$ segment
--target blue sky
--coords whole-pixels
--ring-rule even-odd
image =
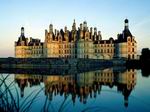
[[[56,29],[64,28],[66,25],[70,30],[74,19],[76,20],[77,25],[78,25],[85,20],[87,21],[89,27],[97,27],[102,33],[103,39],[107,39],[110,37],[116,38],[117,33],[121,33],[124,27],[124,19],[127,18],[129,19],[129,25],[130,30],[135,37],[138,43],[138,52],[144,47],[150,47],[150,32],[149,34],[150,28],[150,0],[1,0],[0,3],[0,46],[1,44],[0,51],[0,57],[14,56],[14,41],[16,41],[20,35],[20,29],[22,26],[25,27],[25,35],[28,37],[39,38],[44,42],[44,30],[49,28],[48,27],[51,22]]]

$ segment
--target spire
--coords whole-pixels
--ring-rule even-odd
[[[27,39],[25,38],[24,31],[24,27],[21,27],[21,37],[20,35],[19,40],[20,42],[24,41],[24,44],[20,44],[23,45],[27,45]]]
[[[49,32],[52,33],[53,31],[53,25],[51,23],[49,26]]]
[[[76,30],[76,23],[74,18],[73,27],[72,25],[72,30]]]
[[[129,29],[129,21],[130,20],[126,19],[124,21],[124,27],[123,34],[123,38],[127,38],[128,36],[132,37],[132,35]]]
[[[83,29],[86,30],[87,30],[87,22],[85,20],[83,23]]]
[[[129,29],[129,21],[130,20],[126,19],[124,20],[125,30]]]
[[[102,40],[101,31],[98,31],[98,40]]]
[[[24,36],[24,27],[21,27],[21,36]]]

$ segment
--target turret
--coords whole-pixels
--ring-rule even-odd
[[[65,25],[64,32],[64,37],[66,41],[69,41],[69,34],[67,30],[67,27]]]
[[[83,30],[83,26],[81,22],[80,26],[80,30]]]
[[[93,30],[92,26],[90,29],[90,33],[92,34]]]
[[[98,40],[102,40],[101,31],[98,31]]]
[[[72,26],[72,30],[75,31],[76,29],[76,25],[75,18]]]
[[[87,30],[87,22],[85,20],[83,23],[83,29],[86,30]]]
[[[94,35],[97,35],[97,29],[98,28],[94,27]]]
[[[125,30],[129,29],[129,20],[127,19],[125,19],[124,24],[125,29],[124,27]]]
[[[45,37],[47,37],[48,33],[47,29],[46,31],[45,29]]]
[[[94,38],[93,38],[95,42],[97,39],[97,29],[98,28],[94,27]]]
[[[53,25],[51,23],[49,26],[49,32],[52,33],[53,31]]]
[[[65,33],[67,32],[67,28],[66,25],[64,29]]]
[[[123,37],[124,39],[128,39],[126,38],[130,36],[131,38],[132,36],[132,35],[129,29],[129,20],[127,19],[124,20],[124,24]]]
[[[26,41],[24,31],[24,27],[21,27],[21,32],[20,41]]]
[[[55,28],[55,36],[57,36],[57,30]]]
[[[24,27],[21,27],[21,36],[24,36]]]

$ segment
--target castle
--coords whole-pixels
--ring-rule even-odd
[[[46,41],[42,42],[38,39],[34,39],[30,37],[30,41],[29,39],[25,37],[23,26],[21,29],[21,34],[17,41],[15,43],[15,57],[20,58],[49,58],[47,57],[56,58],[78,58],[99,59],[108,59],[119,58],[132,59],[136,59],[137,47],[137,43],[134,36],[131,33],[129,29],[129,20],[125,18],[124,25],[124,29],[122,33],[117,35],[117,39],[110,38],[107,40],[103,40],[102,38],[101,31],[97,31],[97,27],[92,28],[92,27],[88,28],[87,23],[86,21],[80,24],[79,28],[76,27],[76,24],[75,19],[72,26],[72,30],[70,31],[69,31],[66,26],[63,31],[63,29],[59,30],[53,30],[53,26],[51,23],[49,26],[49,31],[45,29],[45,40]]]

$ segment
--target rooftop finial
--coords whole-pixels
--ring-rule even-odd
[[[72,30],[76,30],[76,25],[75,20],[74,18],[73,27],[72,25]]]
[[[129,21],[127,18],[124,20],[125,28],[126,30],[129,29],[129,23],[128,25]]]
[[[126,18],[124,22],[127,23],[130,21]]]
[[[24,36],[24,27],[21,27],[21,36]]]

